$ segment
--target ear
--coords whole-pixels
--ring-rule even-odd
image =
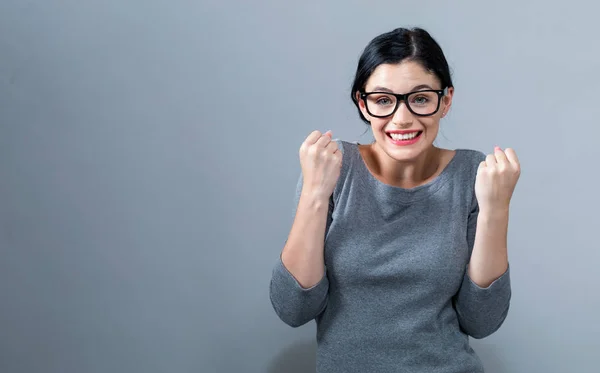
[[[363,99],[360,97],[360,93],[358,90],[355,94],[356,99],[358,104],[358,106],[363,116],[370,122],[371,120],[371,118],[366,109],[365,103]]]
[[[447,115],[451,107],[453,98],[454,88],[455,87],[450,87],[449,86],[447,95],[445,95],[442,99],[442,103],[441,110],[442,114],[441,117],[443,117]]]

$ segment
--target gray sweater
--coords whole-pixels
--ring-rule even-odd
[[[428,373],[481,373],[483,369],[481,362],[469,344],[469,336],[479,339],[490,335],[502,325],[508,312],[511,295],[509,270],[487,288],[481,288],[471,281],[466,271],[473,246],[477,220],[478,206],[473,192],[477,165],[486,157],[482,152],[460,149],[439,176],[427,184],[411,189],[398,188],[380,182],[368,171],[355,143],[337,141],[343,152],[342,171],[331,200],[325,240],[326,275],[313,288],[303,289],[278,258],[274,268],[270,285],[271,302],[277,315],[290,326],[297,327],[315,319],[317,327],[317,373],[389,373],[393,372]],[[296,195],[297,204],[302,184],[300,178]]]

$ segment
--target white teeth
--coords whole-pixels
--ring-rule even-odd
[[[394,140],[409,140],[414,138],[417,136],[418,132],[411,132],[413,133],[404,134],[390,133],[390,137]]]

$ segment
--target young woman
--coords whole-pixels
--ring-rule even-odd
[[[507,249],[507,234],[510,200],[520,174],[520,165],[514,150],[496,147],[489,155],[469,149],[448,150],[434,146],[440,121],[451,108],[454,89],[446,59],[439,45],[425,30],[400,28],[374,38],[365,49],[359,61],[351,95],[361,117],[371,128],[375,142],[366,145],[332,140],[331,132],[310,134],[300,147],[301,176],[297,189],[295,218],[288,238],[274,269],[270,286],[271,302],[278,316],[294,328],[315,319],[317,324],[317,373],[375,373],[379,372],[442,373],[483,373],[482,364],[470,346],[468,337],[483,338],[493,333],[502,325],[508,312],[511,295]]]

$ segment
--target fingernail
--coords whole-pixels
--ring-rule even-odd
[[[496,145],[494,149],[497,150],[501,150],[501,148],[500,147]]]

